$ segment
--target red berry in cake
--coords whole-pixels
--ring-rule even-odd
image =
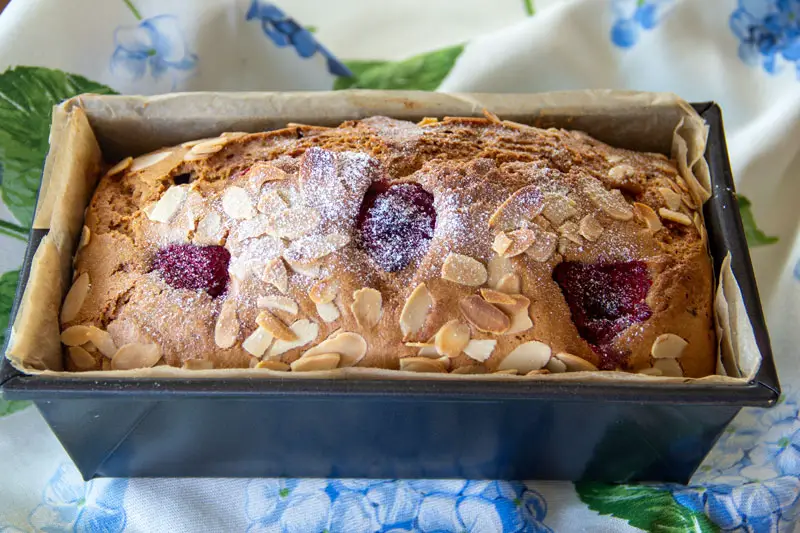
[[[616,336],[633,324],[647,320],[652,313],[645,299],[652,283],[645,263],[641,261],[601,263],[590,264],[575,262],[564,262],[555,267],[553,277],[560,287],[570,309],[573,320],[581,337],[590,343],[603,360],[603,366],[613,368],[621,366],[621,356],[608,346]]]
[[[205,290],[211,297],[217,297],[225,291],[228,281],[228,267],[230,260],[230,252],[222,246],[197,246],[189,244],[172,244],[158,250],[152,267],[159,272],[164,281],[174,288],[196,290]]]
[[[433,236],[436,222],[436,213],[433,203],[433,195],[415,183],[403,183],[391,185],[382,181],[372,185],[365,195],[361,207],[358,220],[361,246],[381,269],[387,272],[400,271],[415,259],[424,255]]]

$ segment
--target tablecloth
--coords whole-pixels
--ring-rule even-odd
[[[735,420],[688,486],[486,481],[204,479],[188,480],[105,479],[84,483],[36,410],[25,403],[0,400],[0,531],[167,531],[340,532],[404,531],[489,532],[544,531],[793,531],[800,511],[800,433],[797,353],[800,301],[800,0],[679,1],[675,0],[477,0],[333,1],[195,0],[14,0],[0,17],[0,194],[0,273],[0,330],[5,328],[46,145],[49,106],[79,92],[154,93],[183,90],[284,90],[358,87],[466,91],[524,92],[589,88],[621,88],[674,92],[690,101],[717,100],[724,112],[732,164],[761,294],[784,391],[780,404],[771,410],[745,409]]]

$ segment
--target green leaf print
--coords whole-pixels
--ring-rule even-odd
[[[754,216],[751,209],[752,203],[745,197],[741,195],[737,195],[740,213],[743,224],[747,242],[750,248],[777,243],[778,238],[773,236],[768,236],[757,227]]]
[[[20,401],[12,400],[12,401],[0,399],[0,417],[4,417],[27,408],[32,402],[26,401]]]
[[[8,326],[10,313],[16,290],[19,278],[19,270],[6,272],[0,278],[0,347],[4,344],[5,340],[6,330]]]
[[[0,161],[3,166],[2,199],[16,218],[26,227],[31,225],[34,206],[44,160],[48,150],[48,141],[52,107],[65,99],[82,93],[115,94],[112,89],[77,75],[65,73],[58,70],[35,67],[16,67],[0,74]]]
[[[627,521],[630,525],[652,533],[682,533],[686,532],[709,533],[716,532],[720,529],[703,514],[695,512],[678,504],[668,491],[654,487],[630,485],[611,485],[596,483],[576,483],[576,490],[581,500],[593,510],[602,515],[610,515]]]
[[[456,60],[463,50],[463,45],[455,46],[419,55],[400,61],[344,61],[354,74],[353,78],[339,77],[334,84],[334,89],[338,90],[351,88],[374,89],[423,90],[435,90],[451,70]]]

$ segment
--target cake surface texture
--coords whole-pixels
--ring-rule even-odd
[[[668,376],[702,377],[715,373],[716,345],[712,321],[713,278],[699,200],[690,193],[674,162],[662,155],[614,148],[577,131],[536,128],[490,118],[425,119],[418,124],[377,116],[332,128],[298,125],[266,133],[229,133],[164,149],[116,164],[101,179],[87,211],[73,277],[60,317],[67,370],[131,369],[164,364],[192,369],[257,368],[295,372],[357,366],[425,372],[540,374],[584,370],[617,370]]]

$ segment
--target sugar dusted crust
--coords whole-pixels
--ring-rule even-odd
[[[610,147],[580,132],[536,128],[481,118],[426,119],[418,125],[379,116],[330,128],[296,125],[268,133],[232,134],[170,148],[117,164],[101,181],[86,214],[86,232],[75,261],[76,285],[68,296],[69,308],[62,318],[68,370],[124,368],[162,364],[192,368],[253,367],[302,372],[350,365],[429,372],[554,372],[600,368],[692,377],[714,374],[715,340],[711,322],[712,272],[698,206],[672,162],[660,154],[638,153]],[[368,249],[362,233],[362,201],[369,188],[382,183],[418,183],[433,199],[435,222],[431,235],[425,234],[425,213],[403,203],[404,217],[421,217],[422,236],[413,250]],[[215,261],[226,253],[187,257],[164,249],[187,244],[224,247],[230,255],[228,288],[217,298],[191,284],[204,284],[203,272],[178,272],[182,289],[153,265]],[[576,314],[586,311],[623,314],[579,331]],[[584,301],[578,291],[593,291],[594,299]]]

